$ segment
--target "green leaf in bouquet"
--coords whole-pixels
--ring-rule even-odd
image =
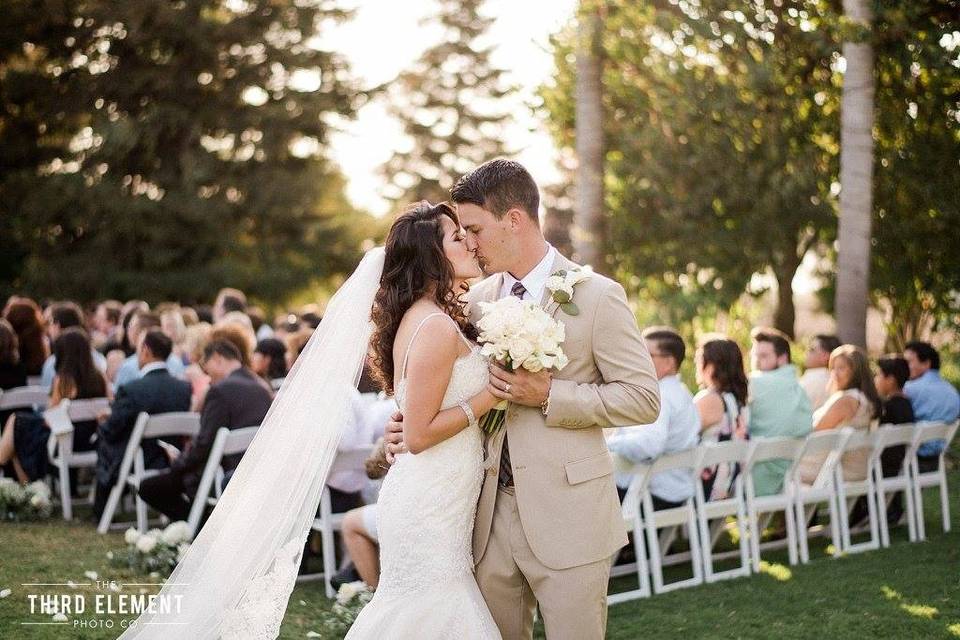
[[[568,315],[575,316],[579,314],[579,308],[575,303],[571,302],[567,302],[560,305],[561,310]]]

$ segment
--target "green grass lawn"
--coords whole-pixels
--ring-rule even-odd
[[[812,540],[810,565],[789,567],[785,551],[764,554],[770,568],[760,575],[691,588],[610,607],[608,633],[610,639],[659,638],[960,638],[960,474],[955,465],[951,475],[952,533],[941,532],[939,498],[930,490],[924,501],[928,541],[917,544],[907,543],[905,526],[892,531],[892,548],[835,559],[827,556],[825,538]],[[0,600],[0,638],[115,638],[121,628],[75,628],[73,615],[68,626],[22,625],[29,621],[48,621],[50,617],[29,614],[28,593],[85,593],[89,603],[96,593],[109,593],[83,574],[95,570],[99,578],[125,583],[157,582],[161,579],[114,567],[106,558],[107,551],[123,549],[122,532],[99,536],[91,523],[50,520],[46,523],[0,524],[0,588],[13,592]],[[310,631],[321,632],[318,616],[329,605],[320,582],[298,584],[291,597],[280,638],[305,638]],[[22,583],[64,583],[68,581],[91,584],[77,587],[23,587]],[[620,578],[611,587],[617,591],[632,587],[627,578]],[[153,594],[157,588],[124,586],[124,593],[146,588]],[[114,616],[115,626],[123,616]]]

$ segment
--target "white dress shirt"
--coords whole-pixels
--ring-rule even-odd
[[[827,389],[830,377],[828,368],[824,367],[808,368],[799,379],[799,383],[806,393],[810,401],[812,409],[815,410],[823,406],[829,396]]]
[[[543,295],[547,279],[552,275],[551,270],[557,255],[557,250],[547,243],[547,252],[538,264],[525,276],[520,281],[526,291],[522,299],[531,300],[539,304]],[[503,272],[503,282],[500,293],[500,299],[510,295],[514,284],[518,279],[508,272]]]
[[[658,419],[652,424],[616,428],[609,436],[607,443],[610,451],[636,463],[655,459],[662,454],[685,450],[697,446],[701,422],[691,394],[678,375],[669,375],[659,380],[661,407]],[[676,469],[659,473],[650,480],[650,491],[656,497],[671,502],[682,502],[692,497],[694,489],[689,471],[685,469]],[[631,476],[627,474],[617,474],[616,479],[618,486],[627,489]]]

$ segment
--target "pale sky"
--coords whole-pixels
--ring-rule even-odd
[[[554,163],[555,149],[544,123],[532,117],[523,102],[530,101],[538,86],[550,77],[553,65],[548,40],[573,14],[577,0],[487,0],[482,12],[497,19],[487,34],[496,48],[492,58],[494,64],[508,72],[507,81],[521,86],[515,109],[515,124],[509,132],[508,147],[521,149],[517,155],[541,185],[555,182],[558,177]],[[353,73],[370,87],[389,80],[413,63],[423,51],[437,41],[436,31],[419,23],[436,9],[435,0],[351,0],[356,10],[354,18],[323,37],[324,46],[344,53],[351,61]],[[347,194],[354,203],[378,215],[387,213],[390,205],[382,197],[383,180],[377,172],[403,140],[400,124],[386,113],[383,104],[373,103],[362,108],[356,120],[331,138],[333,159],[338,162],[349,181]]]

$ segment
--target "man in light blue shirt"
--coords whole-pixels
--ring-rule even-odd
[[[47,332],[51,345],[64,330],[74,326],[85,330],[82,311],[74,302],[59,302],[50,305],[46,314],[48,322]],[[41,372],[41,384],[47,391],[51,388],[56,371],[56,357],[52,354],[44,361]],[[106,358],[95,349],[91,348],[91,356],[96,367],[102,372],[106,373],[107,365]]]
[[[679,368],[685,356],[685,348],[682,338],[672,330],[661,328],[651,328],[644,332],[644,339],[654,363],[659,383],[661,406],[659,417],[653,424],[622,427],[611,430],[607,443],[611,452],[635,463],[652,460],[664,454],[696,447],[702,425],[691,394],[678,375]],[[685,468],[660,472],[649,481],[655,510],[679,506],[694,495],[694,486],[691,472]],[[632,476],[618,472],[616,480],[622,500]]]
[[[159,315],[149,312],[138,312],[130,322],[128,328],[131,344],[136,346],[141,338],[149,329],[162,327]],[[122,385],[142,377],[142,373],[138,361],[136,352],[121,363],[114,380],[114,389],[119,389]],[[175,353],[171,351],[165,362],[169,374],[180,379],[184,378],[185,368],[183,362]]]
[[[910,371],[910,379],[904,386],[904,392],[910,401],[916,422],[926,421],[950,423],[956,420],[960,414],[960,394],[954,386],[940,376],[940,356],[936,349],[927,342],[914,341],[907,344],[904,349],[904,355]],[[936,468],[939,463],[938,458],[945,444],[942,439],[925,443],[918,450],[919,463],[926,469]]]

